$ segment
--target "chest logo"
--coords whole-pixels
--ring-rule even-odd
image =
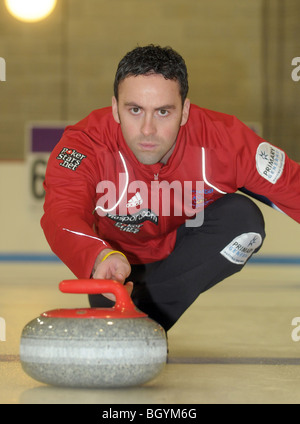
[[[140,206],[141,205],[143,204],[143,200],[139,192],[137,192],[129,201],[126,206],[127,208]]]
[[[145,221],[149,221],[158,226],[158,216],[153,212],[149,209],[144,209],[132,215],[117,215],[107,214],[107,218],[111,219],[111,220],[115,221],[115,226],[121,231],[135,234],[139,233],[141,228],[142,228]]]

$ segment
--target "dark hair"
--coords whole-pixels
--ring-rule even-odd
[[[179,84],[183,104],[186,99],[189,87],[188,84],[188,75],[186,65],[184,59],[175,51],[169,47],[160,47],[152,44],[144,47],[138,47],[126,54],[119,64],[117,70],[114,83],[114,95],[118,101],[118,89],[119,85],[126,77],[131,76],[158,74],[163,75],[165,79],[176,80]]]

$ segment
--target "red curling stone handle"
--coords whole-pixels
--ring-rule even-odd
[[[60,291],[64,293],[77,294],[100,294],[109,293],[115,295],[116,299],[116,302],[114,306],[114,310],[122,311],[126,310],[126,312],[136,312],[136,309],[124,285],[114,280],[98,279],[81,279],[77,280],[65,280],[60,283],[59,286]]]

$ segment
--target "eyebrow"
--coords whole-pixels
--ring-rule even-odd
[[[166,104],[168,105],[163,105],[159,107],[155,108],[155,110],[163,110],[172,109],[176,109],[176,106],[174,105],[170,105]],[[137,103],[131,102],[127,102],[126,101],[125,106],[133,107],[137,107],[141,109],[143,109],[143,107],[138,105]]]

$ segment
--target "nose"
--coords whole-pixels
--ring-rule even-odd
[[[148,137],[155,134],[156,132],[156,128],[154,120],[154,117],[150,115],[145,115],[142,125],[141,130],[142,134],[146,137]]]

